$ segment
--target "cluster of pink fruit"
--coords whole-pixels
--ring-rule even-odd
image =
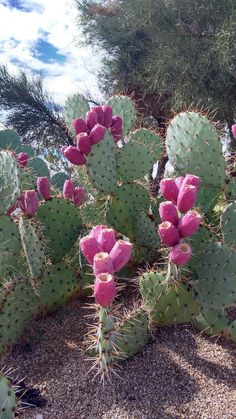
[[[33,190],[26,190],[22,192],[15,205],[10,208],[7,213],[10,215],[17,209],[15,208],[20,208],[23,213],[29,217],[33,217],[37,212],[39,204],[38,199],[38,192],[45,201],[52,198],[52,194],[50,182],[47,177],[37,177],[37,191]],[[72,180],[66,180],[64,184],[63,191],[63,195],[64,199],[71,199],[76,206],[81,206],[85,201],[86,197],[85,190],[81,187],[75,187]]]
[[[116,284],[115,282],[114,273],[122,269],[128,262],[130,258],[133,246],[130,242],[122,240],[116,240],[115,233],[113,229],[108,228],[104,225],[99,225],[92,228],[89,234],[80,240],[80,249],[90,265],[92,265],[95,278],[94,289],[94,294],[97,304],[105,308],[110,306],[117,294]]]
[[[90,154],[93,145],[98,143],[104,139],[106,129],[109,129],[116,143],[122,138],[122,130],[123,122],[121,117],[117,115],[113,116],[112,106],[106,105],[93,107],[89,112],[87,112],[85,120],[79,118],[72,121],[73,126],[77,137],[77,147],[73,146],[63,146],[61,149],[62,154],[74,165],[82,165],[86,164],[86,156]]]
[[[167,201],[160,204],[159,208],[159,212],[162,222],[159,226],[158,232],[162,242],[171,248],[170,253],[170,261],[177,266],[185,264],[188,262],[192,254],[191,247],[183,241],[183,239],[192,235],[198,230],[201,220],[201,216],[197,211],[192,209],[196,201],[200,180],[198,176],[188,174],[184,177],[179,177],[175,179],[169,178],[163,179],[160,183],[160,189],[162,194]]]
[[[232,125],[231,129],[233,137],[234,137],[235,140],[236,138],[236,124]]]

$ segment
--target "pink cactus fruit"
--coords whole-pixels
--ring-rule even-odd
[[[64,157],[64,152],[68,146],[64,145],[66,146],[61,147],[60,150]]]
[[[99,124],[104,125],[104,115],[102,106],[94,106],[96,107],[92,107],[91,110],[97,113],[98,121]]]
[[[178,228],[179,233],[181,237],[188,237],[195,233],[198,229],[200,225],[201,220],[201,216],[198,212],[194,210],[189,210],[183,217],[180,221]]]
[[[92,145],[96,144],[103,140],[105,135],[106,129],[105,127],[100,124],[97,123],[92,129],[89,136]]]
[[[101,253],[103,249],[102,248],[101,246],[94,237],[92,237],[89,235],[85,236],[80,240],[80,247],[82,252],[84,256],[91,265],[93,265],[94,256],[98,253]]]
[[[89,235],[89,236],[94,237],[97,241],[100,233],[103,229],[107,229],[107,226],[105,225],[98,225],[94,227],[93,227],[90,232]]]
[[[73,181],[69,179],[70,180],[65,180],[63,188],[63,195],[64,199],[71,199],[71,201],[74,197],[74,189],[75,189]]]
[[[8,207],[7,214],[7,215],[11,216],[12,213],[16,210],[18,203],[16,203],[13,205],[9,208]]]
[[[17,204],[18,204],[20,209],[25,213],[26,213],[25,200],[25,191],[23,191],[20,196],[17,200]]]
[[[107,128],[109,128],[111,126],[112,122],[112,116],[113,110],[112,112],[112,107],[108,105],[104,105],[102,106],[104,118],[104,123],[103,125]]]
[[[177,226],[179,222],[178,212],[176,206],[170,201],[166,201],[159,204],[159,211],[160,217],[162,221],[163,222],[167,221],[171,222],[174,226]]]
[[[33,217],[36,213],[38,209],[38,205],[37,192],[34,190],[27,190],[25,191],[24,192],[24,204],[25,212],[28,216]]]
[[[117,142],[122,138],[122,131],[123,121],[121,117],[117,115],[112,118],[112,123],[110,129],[112,135],[116,143]]]
[[[162,194],[167,201],[171,201],[175,204],[177,203],[178,193],[179,193],[179,189],[174,180],[175,179],[169,178],[164,178],[166,179],[162,179],[160,183],[160,189]]]
[[[51,188],[49,180],[47,177],[38,177],[37,180],[37,189],[40,195],[41,195],[44,200],[49,200],[51,197]]]
[[[195,186],[197,190],[198,190],[200,182],[200,178],[199,177],[195,175],[187,174],[183,180],[181,187],[183,187],[185,185],[190,185]]]
[[[197,195],[197,189],[195,186],[191,185],[182,185],[178,196],[177,205],[178,210],[182,212],[183,213],[185,213],[191,209],[194,205],[196,201]]]
[[[23,168],[28,164],[28,154],[26,152],[23,152],[19,153],[16,157],[16,158],[18,162],[20,167]]]
[[[178,188],[180,189],[181,186],[183,181],[185,178],[184,176],[180,176],[182,177],[177,177],[175,180],[175,182]]]
[[[86,195],[85,191],[83,187],[75,187],[74,191],[74,195],[73,200],[74,204],[79,207],[80,206],[84,203],[86,199]]]
[[[170,258],[171,262],[178,266],[181,265],[183,265],[187,263],[191,257],[192,253],[192,249],[191,248],[188,244],[184,243],[179,243],[170,250]]]
[[[77,165],[83,165],[86,163],[86,159],[85,157],[76,147],[72,146],[69,146],[64,149],[64,155],[70,162],[71,163]]]
[[[109,255],[109,254],[105,252],[100,252],[102,253],[98,253],[94,256],[93,265],[93,271],[95,276],[99,275],[101,273],[106,273],[113,274],[114,270],[112,260]]]
[[[91,149],[91,141],[89,135],[86,133],[79,133],[77,136],[77,147],[81,153],[87,155],[90,153]]]
[[[113,276],[111,274],[107,273],[101,273],[95,278],[94,289],[94,294],[96,302],[101,306],[105,308],[110,306],[112,303],[117,294],[115,280]]]
[[[234,124],[233,126],[232,124],[231,130],[232,134],[235,140],[236,138],[236,124]]]
[[[98,122],[98,116],[96,112],[91,110],[86,113],[86,125],[88,126],[89,130],[93,130],[92,129]]]
[[[113,229],[107,229],[107,228],[101,230],[98,236],[98,241],[101,245],[103,249],[103,251],[109,253],[115,245],[116,241],[115,233]]]
[[[174,246],[178,243],[180,239],[178,231],[174,225],[170,222],[168,221],[164,221],[166,222],[161,223],[158,228],[158,233],[162,242],[168,246]]]
[[[72,122],[73,127],[76,135],[80,134],[78,133],[87,132],[85,133],[89,132],[88,126],[87,126],[85,121],[83,119],[79,118],[75,119]]]
[[[130,258],[133,247],[133,246],[130,242],[122,240],[118,240],[113,247],[109,254],[109,255],[113,262],[114,272],[116,272],[123,268],[128,262]]]

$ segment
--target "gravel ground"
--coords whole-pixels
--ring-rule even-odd
[[[0,360],[0,366],[7,365],[19,368],[19,375],[25,377],[26,386],[38,387],[47,401],[46,407],[28,409],[20,416],[26,419],[32,419],[39,417],[45,419],[173,419],[181,418],[224,419],[236,419],[236,346],[221,339],[211,339],[200,335],[193,331],[190,325],[157,329],[149,345],[140,353],[122,365],[119,373],[120,378],[113,379],[112,383],[106,382],[103,387],[98,378],[93,379],[93,372],[86,374],[90,367],[90,361],[85,361],[86,357],[83,352],[83,336],[87,329],[83,319],[85,311],[80,301],[73,301],[70,305],[53,315],[35,322],[24,342],[13,349],[12,353]]]

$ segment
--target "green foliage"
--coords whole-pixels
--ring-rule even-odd
[[[0,415],[1,419],[13,419],[15,416],[14,411],[15,413],[17,401],[14,389],[12,385],[5,375],[1,374],[0,375]]]

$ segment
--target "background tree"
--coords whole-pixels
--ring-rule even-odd
[[[28,76],[24,71],[20,71],[17,75],[11,75],[6,66],[0,66],[0,111],[6,111],[6,116],[4,119],[4,123],[7,127],[15,129],[25,143],[31,144],[35,148],[41,150],[46,147],[51,148],[61,145],[69,144],[73,144],[73,140],[66,127],[63,117],[63,108],[53,102],[50,96],[45,89],[43,83],[43,79],[41,75]]]
[[[105,93],[122,92],[133,94],[143,115],[151,116],[158,122],[159,126],[163,126],[172,113],[190,105],[201,106],[217,110],[217,118],[231,126],[235,118],[236,102],[236,0],[112,0],[108,1],[75,0],[79,13],[79,22],[82,28],[88,44],[99,45],[107,52],[100,75],[101,87]]]

